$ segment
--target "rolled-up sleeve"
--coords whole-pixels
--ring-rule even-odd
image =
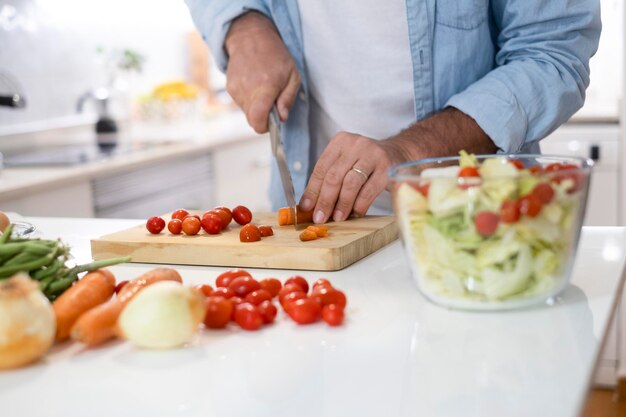
[[[497,40],[498,51],[495,60],[495,68],[463,91],[451,97],[446,105],[457,108],[472,117],[490,137],[500,150],[506,152],[517,152],[527,145],[546,136],[582,107],[590,80],[589,60],[597,50],[601,29],[599,0],[492,0],[492,10],[498,31]]]
[[[269,15],[268,9],[264,1],[260,0],[185,0],[190,12],[195,25],[210,49],[218,67],[224,72],[227,64],[227,56],[224,49],[224,41],[227,33],[233,20],[247,11],[254,10]]]

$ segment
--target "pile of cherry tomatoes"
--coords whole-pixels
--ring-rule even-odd
[[[327,279],[319,279],[314,282],[309,293],[309,285],[305,278],[295,275],[286,280],[284,286],[277,278],[268,278],[256,281],[247,270],[235,269],[224,272],[216,278],[215,287],[207,284],[197,285],[197,289],[204,294],[207,300],[207,309],[204,321],[205,327],[214,329],[225,328],[232,320],[244,330],[257,330],[265,324],[273,323],[279,311],[273,301],[276,297],[281,307],[292,320],[299,324],[309,324],[322,320],[332,326],[339,326],[344,321],[344,310],[347,302],[345,294],[332,286]]]
[[[201,217],[195,214],[190,214],[186,209],[178,209],[172,213],[171,218],[167,224],[168,231],[172,234],[177,235],[183,233],[186,235],[196,235],[202,230],[211,235],[215,235],[220,233],[228,227],[232,220],[242,226],[240,230],[240,242],[253,242],[261,240],[262,237],[273,236],[273,231],[271,226],[263,225],[259,226],[251,224],[252,218],[252,213],[247,207],[239,205],[231,210],[229,208],[221,206],[205,212]],[[146,223],[147,230],[152,234],[159,234],[166,228],[166,222],[162,217],[154,216],[148,219]]]

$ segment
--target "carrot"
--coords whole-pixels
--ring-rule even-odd
[[[307,228],[300,233],[299,237],[301,241],[307,241],[314,240],[318,238],[317,234],[312,230],[308,228]]]
[[[312,226],[308,226],[307,229],[311,230],[316,233],[317,237],[324,237],[328,236],[328,227],[325,226],[313,225]]]
[[[62,341],[67,339],[70,334],[70,330],[78,318],[88,310],[109,300],[112,296],[116,285],[114,275],[108,270],[104,269],[100,269],[95,271],[90,272],[68,289],[58,298],[52,304],[56,319],[56,333],[55,337],[56,341]]]
[[[291,225],[295,223],[295,218],[293,209],[289,207],[278,208],[278,223],[280,226],[287,225]],[[297,219],[299,224],[304,223],[312,223],[313,211],[306,211],[297,206]]]
[[[149,271],[126,284],[120,291],[117,297],[88,311],[78,318],[71,330],[71,335],[72,339],[80,341],[90,346],[95,346],[115,337],[115,329],[118,318],[126,304],[140,291],[147,286],[160,281],[173,281],[182,282],[182,279],[177,271],[173,269],[160,267]]]

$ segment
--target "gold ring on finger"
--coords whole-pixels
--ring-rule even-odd
[[[363,170],[355,166],[351,168],[351,171],[353,171],[357,173],[363,177],[365,181],[367,181],[369,177],[369,174],[368,174]]]

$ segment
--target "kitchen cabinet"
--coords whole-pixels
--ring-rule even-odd
[[[258,137],[253,137],[249,140],[229,144],[215,149],[212,155],[215,168],[215,199],[217,204],[233,208],[237,205],[245,205],[254,212],[271,212],[271,202],[269,196],[269,188],[272,156],[268,134]]]
[[[40,216],[63,217],[94,217],[94,209],[91,182],[87,179],[82,179],[72,183],[58,186],[37,191],[26,195],[13,198],[4,198],[0,199],[0,210],[4,211],[20,213],[25,215]]]

